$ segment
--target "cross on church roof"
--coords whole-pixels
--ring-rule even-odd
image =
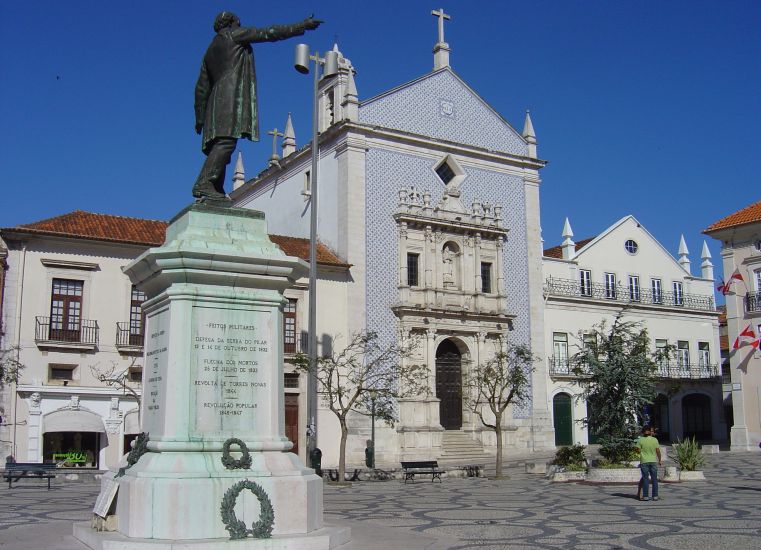
[[[277,128],[267,132],[267,134],[273,136],[272,150],[272,154],[269,161],[276,161],[280,159],[277,153],[277,137],[284,137],[283,133],[279,132]]]
[[[444,12],[443,7],[438,10],[434,10],[430,13],[438,18],[438,43],[445,43],[444,36],[444,20],[450,20],[452,17]]]

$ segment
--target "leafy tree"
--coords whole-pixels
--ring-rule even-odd
[[[0,349],[0,389],[4,388],[6,384],[17,383],[21,372],[25,367],[18,359],[18,347],[15,346],[7,349]]]
[[[484,426],[495,432],[497,446],[496,463],[496,478],[503,478],[503,446],[502,427],[504,423],[504,414],[511,403],[522,404],[530,397],[530,378],[535,358],[528,347],[521,345],[507,344],[506,348],[498,353],[490,360],[473,368],[465,378],[463,386],[467,390],[464,399],[469,409],[478,416]]]
[[[417,342],[411,340],[405,344],[385,344],[380,341],[377,332],[363,331],[353,335],[343,350],[317,358],[314,369],[320,394],[325,404],[338,420],[341,431],[339,454],[338,481],[344,481],[346,444],[348,437],[350,412],[367,416],[371,414],[372,401],[375,401],[375,416],[390,423],[395,420],[394,399],[428,394],[428,368],[422,365],[408,365],[403,360],[409,358]],[[297,369],[308,374],[311,370],[308,357],[300,352],[294,360]]]
[[[623,463],[635,457],[634,440],[642,424],[644,407],[653,401],[655,394],[655,377],[659,361],[668,358],[671,348],[651,352],[650,339],[646,330],[638,322],[624,321],[620,312],[609,328],[604,322],[594,327],[592,332],[583,335],[584,347],[572,359],[574,371],[583,389],[579,399],[586,399],[589,415],[581,421],[591,431],[598,434],[601,445],[600,453],[612,463]]]

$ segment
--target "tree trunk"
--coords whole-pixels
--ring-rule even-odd
[[[338,478],[338,482],[340,483],[344,482],[345,478],[345,456],[346,446],[348,435],[348,428],[344,419],[340,420],[341,433],[339,453]]]
[[[495,421],[495,427],[496,443],[497,447],[496,452],[496,473],[495,477],[499,479],[502,477],[503,467],[503,445],[501,425],[501,414],[497,413]]]

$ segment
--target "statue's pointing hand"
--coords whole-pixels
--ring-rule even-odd
[[[305,21],[305,25],[306,29],[311,30],[317,29],[323,22],[322,20],[314,19],[313,14],[306,18]]]

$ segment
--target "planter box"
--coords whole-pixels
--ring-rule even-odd
[[[679,476],[679,481],[705,481],[706,479],[703,471],[680,471]]]
[[[590,468],[587,476],[586,481],[592,483],[638,483],[641,477],[641,471],[637,468],[621,468],[617,469],[597,468]]]
[[[552,473],[551,478],[551,482],[562,482],[585,481],[587,474],[583,471],[565,471],[563,472],[556,472]]]

